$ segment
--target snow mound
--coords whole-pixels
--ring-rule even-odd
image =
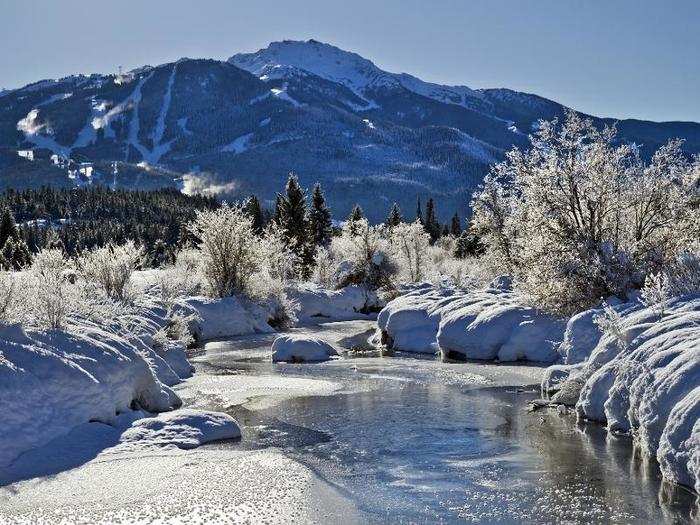
[[[299,304],[300,309],[298,315],[299,320],[303,322],[311,322],[320,318],[339,320],[346,320],[365,319],[369,316],[361,312],[366,312],[378,308],[380,303],[375,292],[358,286],[349,286],[339,290],[329,290],[312,283],[301,283],[288,290],[288,294],[291,299]]]
[[[203,341],[257,333],[269,333],[274,331],[268,323],[269,313],[262,307],[243,297],[234,296],[220,299],[211,299],[203,297],[193,297],[186,301],[188,307],[194,309],[198,314],[199,318],[189,329],[199,341]]]
[[[524,305],[520,297],[503,284],[481,290],[463,291],[450,288],[423,287],[388,303],[378,316],[378,326],[382,333],[382,340],[392,348],[405,351],[432,353],[439,349],[445,358],[466,359],[512,361],[522,360],[552,363],[560,358],[554,347],[563,339],[564,324],[560,321]]]
[[[58,331],[42,333],[27,333],[18,325],[0,328],[0,398],[2,402],[3,421],[0,427],[0,465],[7,465],[23,451],[41,446],[81,424],[96,421],[111,424],[121,414],[136,408],[142,408],[150,412],[166,411],[180,406],[181,400],[171,389],[160,381],[153,367],[157,357],[162,361],[164,371],[168,365],[152,351],[148,354],[133,341],[99,329],[86,327],[81,336]]]
[[[134,443],[140,446],[174,446],[184,449],[190,449],[212,441],[240,438],[241,434],[240,428],[234,419],[225,413],[184,409],[160,414],[155,417],[144,418],[136,420],[127,430],[121,434],[120,444],[130,444]]]
[[[615,309],[619,316],[616,329],[595,334],[591,325],[581,331],[584,350],[597,340],[587,359],[577,366],[579,370],[560,383],[560,389],[579,394],[573,397],[578,415],[586,419],[606,423],[610,431],[630,433],[643,453],[658,460],[664,479],[700,489],[700,393],[700,295],[693,295],[669,300],[662,317],[657,307],[646,307],[638,302],[617,305]],[[571,318],[581,325],[590,324],[585,320],[592,315],[589,311]],[[561,373],[554,369],[549,376],[555,377]]]
[[[272,345],[272,362],[289,362],[293,363],[326,361],[332,356],[337,355],[337,351],[328,343],[320,339],[311,336],[287,334],[278,336],[274,341]]]

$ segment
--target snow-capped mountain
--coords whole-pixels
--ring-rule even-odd
[[[445,103],[461,105],[468,108],[483,108],[488,107],[481,94],[465,86],[447,86],[426,82],[406,73],[392,73],[381,70],[375,64],[355,53],[349,52],[328,44],[313,40],[305,41],[287,41],[273,42],[266,48],[253,53],[243,53],[232,56],[229,62],[256,75],[262,79],[271,78],[283,78],[285,74],[295,74],[295,70],[303,70],[330,81],[343,85],[365,100],[368,108],[377,107],[372,95],[375,91],[387,88],[404,88],[417,94]]]
[[[372,220],[381,220],[395,200],[411,218],[418,198],[436,197],[440,216],[467,212],[470,193],[478,185],[492,163],[501,159],[508,148],[527,145],[527,135],[538,120],[562,115],[567,108],[538,96],[503,89],[472,90],[467,87],[430,84],[410,75],[385,72],[361,56],[311,40],[307,42],[277,42],[258,52],[235,55],[228,61],[182,59],[174,63],[144,67],[119,75],[77,75],[55,80],[44,80],[4,93],[0,98],[0,188],[56,184],[101,183],[115,187],[146,188],[173,186],[188,191],[210,190],[235,199],[254,193],[271,204],[292,170],[307,187],[320,180],[337,218],[345,217],[354,204],[359,202]],[[688,153],[700,152],[700,125],[693,123],[661,123],[627,120],[617,123],[621,138],[642,145],[642,154],[649,154],[670,137],[683,137]],[[601,125],[611,119],[595,119]]]

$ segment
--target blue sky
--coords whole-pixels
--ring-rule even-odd
[[[126,68],[171,61],[183,56],[225,58],[236,52],[255,50],[274,40],[315,38],[361,54],[386,70],[409,72],[426,80],[480,87],[507,87],[546,96],[585,112],[603,116],[700,121],[700,1],[558,0],[469,1],[359,0],[250,1],[236,0],[121,0],[117,2],[73,0],[0,0],[0,87],[16,87],[41,78],[54,78],[77,72],[115,72],[120,64]]]

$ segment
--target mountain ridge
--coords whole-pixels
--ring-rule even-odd
[[[314,41],[281,41],[255,52],[238,54],[225,61],[185,58],[165,64],[141,67],[120,75],[74,75],[55,80],[43,80],[0,94],[0,188],[14,185],[23,171],[11,152],[31,148],[48,163],[49,153],[96,165],[91,179],[75,173],[69,184],[101,183],[117,187],[171,186],[187,191],[211,190],[229,198],[242,198],[254,192],[270,206],[290,171],[295,171],[306,188],[320,180],[337,219],[345,216],[357,201],[372,220],[382,220],[393,201],[398,201],[409,219],[418,199],[436,198],[442,219],[456,211],[467,215],[470,192],[480,183],[490,164],[501,159],[508,148],[527,146],[527,137],[538,120],[561,116],[568,108],[549,99],[503,88],[473,90],[465,86],[445,86],[424,81],[406,73],[388,73],[357,54]],[[680,135],[689,154],[700,153],[700,124],[591,117],[598,126],[617,122],[621,139],[642,145],[642,154],[648,156],[667,139]]]

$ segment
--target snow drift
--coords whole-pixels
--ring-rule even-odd
[[[589,310],[574,317],[569,323],[566,342],[581,341],[580,347],[564,347],[567,361],[576,361],[588,354],[582,362],[552,369],[542,386],[545,391],[561,390],[551,398],[556,402],[575,404],[578,415],[586,419],[606,423],[610,431],[630,433],[642,451],[658,460],[663,476],[669,480],[700,489],[700,319],[700,294],[672,299],[665,307],[662,315],[657,307],[646,307],[638,301],[615,306],[616,318],[605,330],[585,320],[603,315],[602,310]]]
[[[305,322],[317,321],[321,319],[345,320],[364,319],[368,317],[368,312],[378,309],[380,302],[375,292],[356,285],[348,286],[339,290],[329,290],[312,283],[301,283],[287,290],[290,298],[298,304],[300,309],[298,315],[300,321]]]
[[[335,348],[328,343],[318,338],[301,335],[288,334],[278,336],[274,341],[272,345],[272,362],[286,362],[293,363],[326,361],[332,356],[337,355]]]
[[[508,283],[497,281],[484,290],[462,291],[451,288],[424,286],[392,301],[378,315],[378,326],[384,343],[394,349],[411,352],[433,353],[440,350],[445,358],[514,361],[522,360],[552,363],[560,357],[554,348],[563,339],[564,323],[525,305],[518,294],[511,291]]]
[[[174,371],[154,352],[147,353],[127,339],[105,331],[86,328],[80,336],[58,331],[40,333],[26,333],[18,324],[0,328],[0,396],[3,418],[0,428],[0,465],[7,465],[23,451],[44,445],[54,438],[67,433],[75,426],[92,421],[98,421],[110,424],[122,413],[138,408],[153,412],[167,411],[181,405],[179,397],[158,378],[158,374],[177,377]]]

